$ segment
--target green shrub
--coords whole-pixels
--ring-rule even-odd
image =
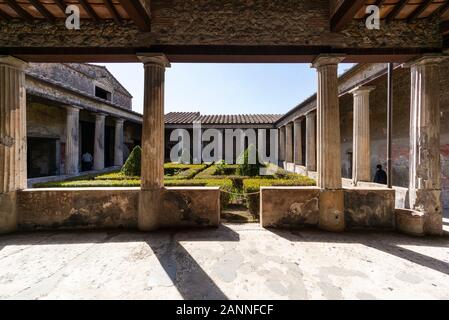
[[[94,180],[138,180],[141,178],[138,176],[127,176],[125,175],[121,172],[114,172],[110,173],[99,175],[95,177],[94,176]]]
[[[257,216],[259,215],[260,207],[260,188],[266,186],[266,187],[273,186],[315,186],[316,182],[312,179],[305,176],[297,175],[296,179],[247,179],[243,181],[243,192],[244,192],[247,204],[247,207],[252,215]]]
[[[141,174],[141,150],[140,146],[136,146],[132,151],[121,170],[121,173],[126,176],[140,176]]]
[[[258,158],[258,154],[256,149],[254,145],[251,144],[239,157],[237,162],[238,164],[237,175],[243,176],[247,176],[251,177],[258,176],[260,171],[261,165],[259,162]],[[255,159],[256,163],[254,164],[250,164],[250,154],[255,154]]]
[[[169,176],[165,175],[165,180],[183,180],[192,179],[208,167],[204,164],[199,164],[201,165],[189,165],[189,167],[180,167],[172,166],[174,165],[164,168],[165,172],[167,172],[167,170],[178,170],[176,174]]]

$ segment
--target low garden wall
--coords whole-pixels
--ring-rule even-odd
[[[139,200],[140,188],[62,188],[60,189],[30,189],[18,192],[18,230],[58,229],[101,229],[116,228],[137,229],[137,215]],[[219,188],[166,188],[164,192],[163,205],[163,215],[161,215],[161,226],[187,226],[217,226],[219,222],[220,208],[220,195]]]
[[[261,210],[261,221],[262,227],[285,228],[292,228],[304,226],[316,226],[319,222],[319,211],[321,191],[318,187],[261,187],[261,194],[260,202]],[[394,207],[395,199],[395,190],[377,188],[377,189],[348,188],[343,190],[344,192],[345,222],[348,229],[357,228],[376,228],[387,229],[394,228],[395,224],[395,211]]]

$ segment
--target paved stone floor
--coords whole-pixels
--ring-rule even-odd
[[[263,230],[256,224],[227,225],[215,229],[206,230],[164,231],[146,234],[135,232],[56,232],[22,233],[0,236],[0,298],[49,299],[111,299],[115,298],[160,299],[359,299],[449,299],[449,236],[434,238],[415,238],[393,233],[382,233],[378,232],[334,234],[315,231],[275,231]],[[445,219],[446,228],[449,228],[449,219]]]

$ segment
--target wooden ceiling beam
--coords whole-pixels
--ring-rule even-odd
[[[119,0],[120,3],[125,10],[131,18],[141,31],[151,31],[151,20],[150,15],[146,8],[142,5],[141,0]]]
[[[66,14],[66,10],[67,6],[64,0],[53,0],[55,3],[63,13],[64,14]]]
[[[54,22],[55,18],[38,0],[28,0],[39,12],[42,16],[51,22]]]
[[[412,22],[413,20],[417,18],[428,8],[431,3],[432,5],[433,0],[426,0],[420,4],[408,17],[407,20],[408,22]]]
[[[91,18],[98,22],[100,19],[99,17],[90,4],[87,0],[79,0],[80,3],[89,16]]]
[[[28,21],[33,21],[34,19],[34,17],[24,9],[14,0],[5,0],[8,5],[22,18]]]
[[[357,13],[365,4],[365,0],[344,0],[332,16],[330,23],[332,32],[338,32],[342,30],[352,21],[354,17]]]
[[[0,10],[0,19],[8,21],[8,19],[9,21],[11,17],[5,12],[1,9]]]
[[[121,18],[114,5],[111,0],[104,0],[105,5],[108,10],[113,17],[113,19],[117,22],[115,23],[119,23],[121,22]]]
[[[392,21],[392,20],[396,18],[403,8],[407,5],[408,1],[409,0],[401,0],[400,2],[396,4],[392,11],[387,15],[386,19],[388,23]]]
[[[447,1],[447,2],[440,6],[432,15],[436,15],[441,16],[445,14],[449,9],[449,1]]]

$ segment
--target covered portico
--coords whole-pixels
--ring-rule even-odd
[[[439,200],[439,161],[432,155],[436,148],[437,131],[429,125],[439,126],[438,98],[430,84],[438,78],[434,68],[447,48],[446,31],[440,28],[442,9],[434,8],[431,12],[420,5],[420,14],[407,20],[399,19],[403,5],[391,4],[393,13],[380,17],[388,20],[380,30],[367,30],[362,14],[371,1],[299,1],[294,4],[272,4],[262,1],[249,7],[244,3],[234,3],[231,12],[216,9],[211,1],[203,0],[188,8],[176,2],[167,6],[160,1],[141,0],[137,1],[122,1],[98,13],[89,1],[79,2],[83,8],[81,29],[76,37],[56,19],[62,16],[57,6],[41,2],[40,9],[32,14],[15,1],[16,6],[0,5],[3,19],[0,25],[0,91],[3,97],[0,101],[1,120],[0,125],[1,140],[0,159],[6,164],[0,167],[0,232],[14,231],[22,224],[18,219],[26,201],[45,201],[62,190],[24,191],[26,149],[23,144],[26,132],[20,129],[25,121],[24,103],[25,95],[23,80],[26,61],[54,62],[73,61],[115,61],[142,62],[145,70],[143,130],[142,141],[142,186],[140,190],[125,190],[133,200],[116,190],[108,196],[108,190],[102,190],[100,201],[123,196],[129,206],[120,210],[131,212],[140,230],[148,231],[163,227],[186,226],[216,227],[219,223],[219,190],[214,188],[163,188],[164,137],[164,72],[171,62],[285,62],[310,63],[317,70],[318,86],[316,113],[312,110],[288,122],[281,129],[281,159],[291,163],[304,163],[310,172],[317,166],[317,188],[288,190],[272,188],[262,190],[262,226],[269,227],[303,225],[305,220],[329,231],[345,231],[345,210],[348,198],[342,186],[341,167],[339,114],[337,66],[342,62],[412,62],[413,86],[411,141],[416,147],[410,156],[412,162],[410,191],[413,209],[423,214],[425,234],[438,234],[442,233]],[[362,181],[366,175],[364,146],[369,132],[366,127],[367,108],[369,88],[358,88],[353,92],[359,120],[354,128],[357,142],[356,176]],[[361,191],[378,194],[381,203],[390,214],[387,218],[394,227],[394,214],[391,202],[394,190]],[[306,122],[306,149],[304,162],[301,151],[303,147],[293,143],[300,140],[301,125]],[[277,208],[273,198],[287,196],[291,199]],[[90,37],[100,26],[106,31],[102,38]],[[415,31],[413,39],[402,35],[400,31],[410,28]],[[97,115],[96,127],[100,131],[104,124],[104,116]],[[64,191],[66,198],[80,197],[79,191]],[[30,24],[43,32],[32,34],[27,31]],[[205,24],[201,19],[205,13],[215,17]],[[351,201],[355,211],[366,204],[356,201]],[[97,158],[95,162],[100,166],[103,159]],[[92,191],[92,198],[99,195]],[[271,206],[263,206],[266,200]]]

